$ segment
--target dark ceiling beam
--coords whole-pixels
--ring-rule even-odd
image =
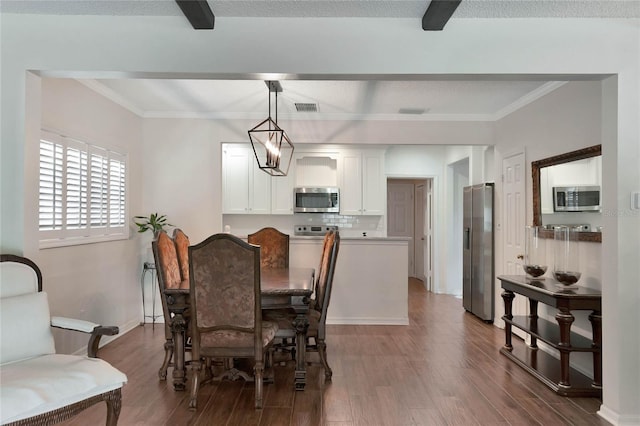
[[[461,0],[431,0],[431,1],[422,19],[422,28],[426,31],[441,31],[451,17],[458,6],[461,2]]]
[[[215,17],[206,0],[175,0],[184,14],[191,24],[194,29],[208,29],[210,30],[214,28]]]

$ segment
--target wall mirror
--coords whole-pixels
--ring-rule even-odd
[[[559,201],[558,194],[564,188],[577,188],[581,191],[588,191],[593,200],[597,197],[597,204],[600,205],[601,195],[601,144],[532,162],[533,225],[548,228],[542,233],[545,238],[553,238],[553,225],[574,225],[582,227],[579,237],[580,241],[601,242],[601,226],[602,214],[599,207],[594,206],[595,201],[590,202],[580,207],[576,207],[577,211],[567,211],[558,205]]]

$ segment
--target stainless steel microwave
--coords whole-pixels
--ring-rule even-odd
[[[339,189],[335,187],[296,187],[294,190],[294,212],[299,213],[339,213]]]
[[[601,191],[600,186],[575,186],[553,187],[554,211],[559,212],[599,211],[601,207]]]

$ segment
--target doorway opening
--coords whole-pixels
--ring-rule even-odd
[[[433,288],[433,197],[433,178],[413,178],[393,179],[389,178],[387,182],[387,235],[391,236],[408,238],[408,276],[423,281],[425,288],[431,292]]]

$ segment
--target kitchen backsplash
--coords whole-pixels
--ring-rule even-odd
[[[231,215],[223,215],[223,229],[235,235],[243,237],[264,227],[271,226],[294,237],[294,226],[299,225],[335,225],[339,227],[340,234],[345,237],[362,237],[364,232],[369,237],[386,237],[386,225],[384,216],[350,216],[335,214],[321,214],[306,213],[290,215],[249,215],[245,214]]]

